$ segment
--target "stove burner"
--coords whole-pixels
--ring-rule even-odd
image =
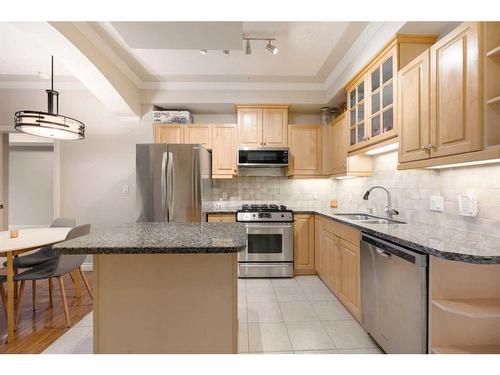
[[[256,211],[260,212],[265,211],[285,211],[287,210],[286,206],[282,205],[270,204],[243,204],[242,207],[241,211]]]

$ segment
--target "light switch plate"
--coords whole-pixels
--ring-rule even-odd
[[[433,211],[443,212],[444,210],[444,200],[443,196],[430,196],[429,199],[429,209]]]
[[[128,194],[129,192],[129,185],[123,185],[122,188],[122,193],[124,194]]]
[[[471,195],[462,195],[458,197],[459,211],[460,215],[472,217],[476,217],[478,213],[477,201],[475,197]]]

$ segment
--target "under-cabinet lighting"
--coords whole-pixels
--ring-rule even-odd
[[[358,176],[342,176],[340,177],[336,177],[336,179],[340,180],[349,179],[357,177]]]
[[[449,164],[435,166],[427,167],[425,168],[429,169],[443,169],[459,167],[463,167],[481,165],[489,164],[500,163],[500,158],[496,158],[498,159],[494,159],[475,161],[468,162]]]
[[[376,155],[392,151],[397,150],[399,146],[399,143],[393,143],[388,145],[387,145],[377,148],[370,150],[365,153],[367,155]]]

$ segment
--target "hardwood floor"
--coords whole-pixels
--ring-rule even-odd
[[[31,282],[26,284],[21,311],[21,315],[18,329],[15,333],[15,341],[10,344],[5,344],[6,328],[5,309],[0,305],[0,354],[14,354],[18,353],[31,354],[40,353],[61,336],[68,330],[66,323],[60,290],[58,282],[53,282],[53,307],[49,307],[49,290],[47,280],[37,281],[36,300],[36,310],[32,311],[32,293]],[[66,294],[72,327],[85,316],[92,311],[92,302],[84,287],[81,292],[81,298],[76,298],[73,284],[69,276],[64,276]],[[84,272],[91,286],[93,279],[92,272]]]

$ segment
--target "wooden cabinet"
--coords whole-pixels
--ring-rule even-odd
[[[315,228],[316,232],[315,243],[315,267],[318,275],[327,286],[339,299],[353,315],[356,319],[360,320],[360,232],[352,227],[321,217],[317,215],[315,219]]]
[[[154,139],[155,143],[168,143],[177,144],[184,143],[184,129],[185,125],[169,124],[155,124],[154,131]]]
[[[236,125],[230,124],[218,124],[212,126],[213,136],[212,165],[212,178],[231,178],[235,175],[237,170],[236,167]]]
[[[185,143],[190,144],[202,144],[208,149],[212,149],[212,138],[213,136],[212,125],[202,124],[190,124],[185,126]]]
[[[429,352],[439,354],[500,354],[500,264],[476,264],[442,259],[429,255]]]
[[[479,22],[467,22],[462,24],[431,47],[430,52],[431,65],[430,74],[430,111],[431,157],[436,157],[469,152],[482,149],[482,137],[483,133],[481,103],[480,67],[479,48]]]
[[[500,129],[498,121],[500,110],[494,112],[484,97],[483,91],[487,92],[490,83],[499,82],[497,77],[500,73],[500,57],[496,65],[489,60],[488,53],[484,51],[485,35],[489,35],[489,40],[500,40],[500,23],[465,22],[460,25],[433,45],[428,51],[421,54],[398,73],[398,123],[400,138],[399,160],[398,169],[433,167],[450,164],[458,164],[500,158]],[[484,65],[484,58],[488,59]],[[484,85],[488,86],[483,90]]]
[[[288,144],[287,140],[288,132],[288,108],[283,109],[263,108],[263,128],[262,132],[263,138],[263,147],[267,148],[280,147],[286,147]]]
[[[263,112],[262,108],[238,108],[238,145],[241,147],[262,147],[263,143],[262,134],[262,127],[263,121],[262,116]]]
[[[387,140],[397,136],[397,130],[396,121],[398,108],[395,104],[397,96],[397,72],[416,56],[433,44],[437,40],[435,36],[398,35],[390,42],[346,85],[348,108],[347,116],[349,129],[348,138],[348,151],[352,152]]]
[[[354,315],[359,318],[360,316],[360,245],[352,243],[342,239],[340,239],[338,247],[339,247],[340,266],[341,268],[339,272],[340,276],[337,290],[339,298]]]
[[[242,147],[266,148],[287,147],[288,106],[263,106],[265,107],[237,106],[238,118],[238,146]]]
[[[298,177],[303,176],[322,176],[322,151],[320,135],[321,131],[321,125],[288,125],[288,139],[291,157],[291,166],[289,169],[289,174]]]
[[[231,213],[209,213],[207,216],[207,221],[210,222],[234,222],[236,221],[235,216],[235,214]]]
[[[360,154],[348,156],[347,147],[348,128],[346,115],[342,114],[332,122],[331,127],[332,147],[324,151],[324,154],[329,156],[330,162],[330,171],[329,175],[334,177],[355,176],[371,176],[373,170],[371,157],[364,154]]]
[[[315,274],[315,242],[314,219],[314,215],[306,214],[296,214],[294,217],[294,236],[293,240],[294,258],[294,275],[302,275]]]
[[[429,82],[430,78],[429,73],[430,55],[429,50],[427,50],[412,61],[398,73],[398,115],[399,137],[399,161],[402,162],[425,159],[429,157],[430,130],[429,125],[430,116],[429,109]]]

